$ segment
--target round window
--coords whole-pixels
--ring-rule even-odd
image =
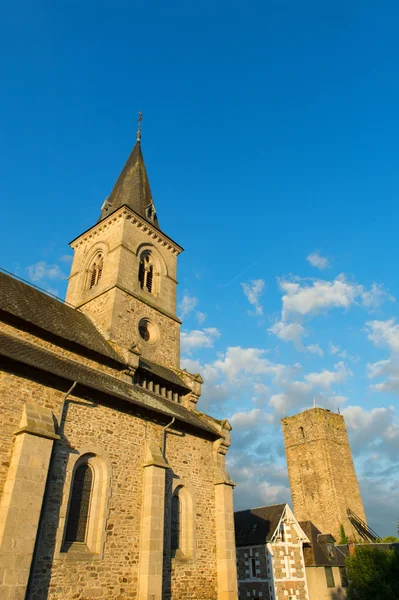
[[[140,336],[144,341],[151,344],[155,344],[159,338],[159,332],[157,327],[147,318],[142,318],[139,323],[138,328]]]

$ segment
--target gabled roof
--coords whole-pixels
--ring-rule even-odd
[[[236,546],[245,546],[261,544],[271,541],[274,534],[279,524],[287,504],[279,504],[275,505],[239,511],[234,513]]]
[[[344,566],[345,556],[339,548],[335,546],[335,538],[330,534],[322,534],[318,528],[310,521],[306,521],[298,523],[309,539],[309,543],[304,545],[303,549],[305,564],[305,566]]]
[[[78,310],[51,297],[37,289],[0,271],[0,310],[61,339],[77,344],[98,354],[124,365],[125,361],[112,347],[96,328],[90,319]]]
[[[109,197],[104,203],[99,221],[104,219],[123,206],[126,205],[142,217],[159,229],[159,225],[152,199],[152,195],[143,157],[140,141],[138,139]],[[151,218],[148,212],[149,206],[153,212]]]

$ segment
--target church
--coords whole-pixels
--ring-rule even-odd
[[[134,147],[108,199],[103,203],[99,220],[70,243],[74,253],[65,303],[6,273],[0,272],[1,347],[0,410],[0,594],[1,600],[97,600],[238,600],[234,531],[233,484],[224,466],[232,429],[227,420],[220,421],[198,411],[196,406],[201,393],[202,376],[180,369],[180,321],[176,315],[177,259],[183,249],[161,229],[145,166],[139,133]]]

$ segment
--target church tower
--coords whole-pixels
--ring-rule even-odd
[[[339,542],[341,525],[343,525],[347,536],[359,537],[348,517],[347,510],[349,509],[365,522],[365,514],[353,461],[346,428],[343,416],[322,408],[316,407],[293,416],[282,419],[282,423],[292,500],[294,513],[298,521],[312,521],[322,533],[331,533]]]
[[[180,363],[180,321],[176,315],[177,257],[183,249],[161,230],[142,154],[139,131],[136,143],[110,195],[103,204],[99,221],[69,244],[75,252],[67,292],[66,301],[88,315],[109,341],[125,356],[132,352],[163,366],[179,369]]]

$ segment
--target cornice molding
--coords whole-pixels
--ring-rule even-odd
[[[97,237],[100,233],[104,231],[114,223],[123,219],[129,221],[144,232],[153,240],[162,246],[167,248],[172,254],[179,255],[184,249],[163,233],[137,214],[131,209],[126,206],[122,207],[110,215],[70,242],[70,246],[75,249],[92,239]]]

